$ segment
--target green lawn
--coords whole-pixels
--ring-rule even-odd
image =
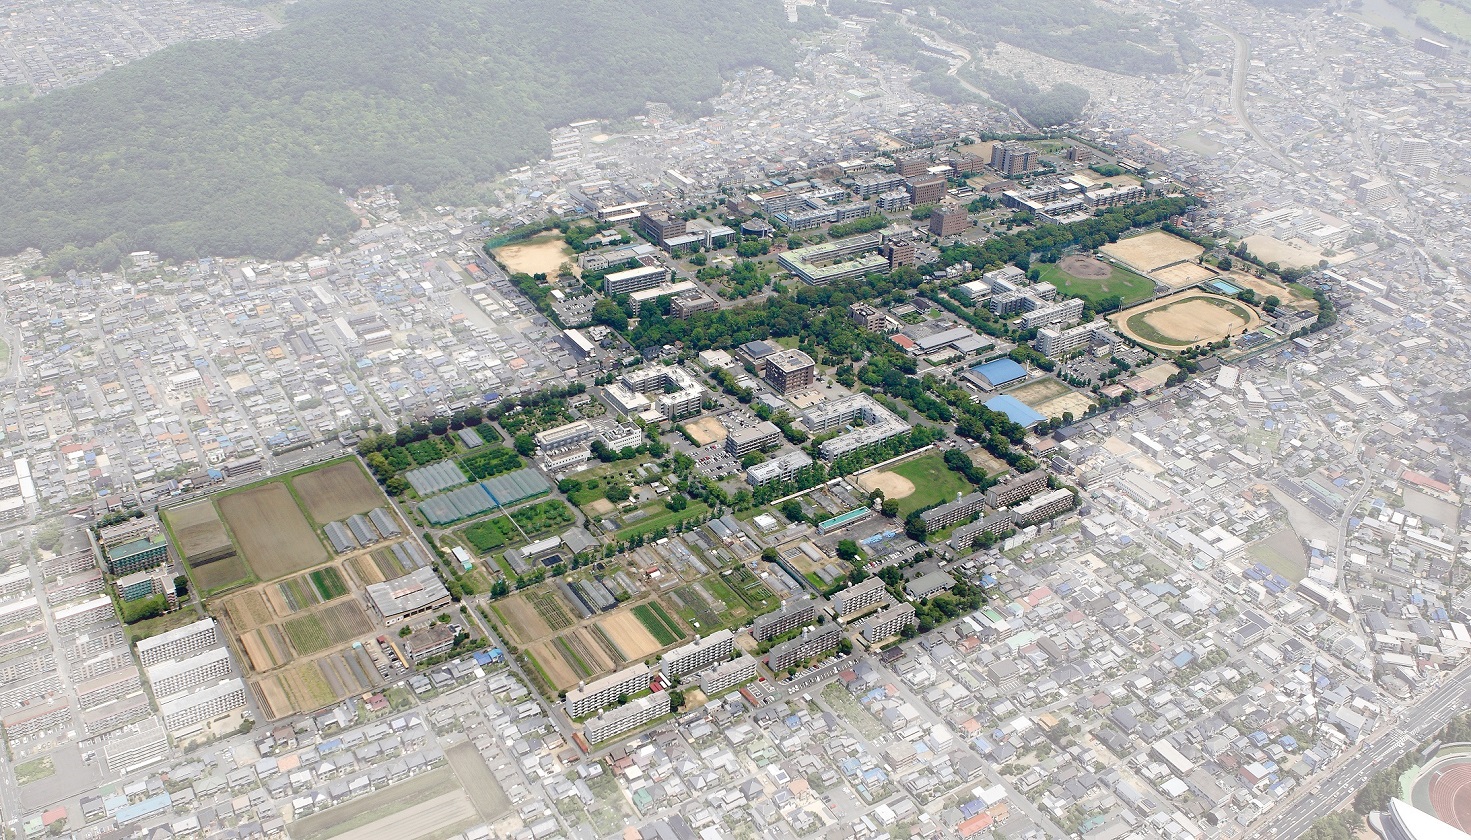
[[[662,645],[671,645],[678,641],[682,634],[675,629],[672,622],[655,601],[636,606],[632,609],[632,613],[656,640]]]
[[[8,362],[9,354],[9,349],[7,344],[2,340],[0,340],[0,371],[4,370]]]
[[[919,458],[898,465],[887,470],[910,480],[915,487],[915,492],[899,501],[899,519],[905,518],[911,512],[942,502],[953,501],[958,493],[968,493],[974,489],[969,482],[946,466],[940,453],[932,452]]]
[[[709,506],[702,501],[690,500],[686,509],[682,511],[672,511],[665,508],[662,502],[647,506],[654,511],[651,515],[637,521],[633,524],[617,531],[615,535],[617,539],[626,540],[638,535],[650,533],[660,528],[672,526],[677,523],[691,518],[702,518],[709,513]]]
[[[1060,297],[1079,297],[1096,306],[1105,298],[1115,295],[1121,296],[1125,305],[1150,298],[1154,289],[1154,282],[1136,273],[1115,265],[1110,266],[1111,272],[1108,278],[1096,280],[1076,278],[1062,270],[1057,264],[1036,264],[1040,271],[1040,282],[1048,282],[1056,287]]]
[[[52,776],[55,772],[55,766],[50,756],[44,756],[19,765],[15,767],[15,773],[17,784],[23,786]]]

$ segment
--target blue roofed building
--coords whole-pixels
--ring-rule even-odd
[[[1006,395],[991,398],[984,404],[986,408],[1005,414],[1009,419],[1024,427],[1029,429],[1044,420],[1044,416],[1014,397]]]
[[[1023,366],[1009,358],[1003,358],[979,365],[971,369],[972,379],[984,388],[992,390],[1025,378],[1028,374]]]

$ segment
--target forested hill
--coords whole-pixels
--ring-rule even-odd
[[[648,100],[686,108],[718,93],[723,71],[759,64],[786,71],[795,50],[778,0],[722,0],[718,3],[655,0],[304,0],[291,6],[288,26],[254,41],[181,44],[107,74],[95,82],[0,111],[0,253],[35,246],[52,253],[65,247],[64,258],[107,264],[118,254],[146,248],[174,257],[247,254],[283,258],[302,253],[321,232],[343,233],[353,222],[337,190],[372,184],[408,184],[422,191],[481,180],[547,152],[546,128],[584,117],[622,117],[641,112]]]

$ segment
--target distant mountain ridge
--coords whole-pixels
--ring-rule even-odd
[[[596,0],[305,0],[290,7],[288,26],[254,41],[189,43],[169,48],[83,86],[0,111],[0,219],[0,253],[36,246],[70,261],[106,264],[131,250],[147,248],[171,257],[244,254],[281,258],[299,255],[322,233],[344,233],[353,222],[337,190],[372,184],[407,184],[423,192],[478,181],[547,153],[546,128],[587,116],[619,118],[640,112],[648,100],[690,107],[718,93],[723,71],[754,64],[789,70],[796,51],[777,0],[724,0],[718,3]]]

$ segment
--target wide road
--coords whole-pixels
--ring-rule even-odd
[[[1274,811],[1266,824],[1266,835],[1290,840],[1303,834],[1315,820],[1350,804],[1354,795],[1371,774],[1392,764],[1408,750],[1417,748],[1422,741],[1434,735],[1471,701],[1471,668],[1463,666],[1422,699],[1393,713],[1381,728],[1382,734],[1365,744],[1342,765],[1332,769],[1322,783],[1300,799]]]
[[[1229,36],[1235,45],[1231,91],[1232,108],[1239,125],[1268,153],[1269,157],[1266,162],[1276,168],[1289,173],[1295,171],[1292,163],[1278,151],[1254,125],[1247,114],[1245,102],[1245,87],[1250,65],[1250,45],[1245,37],[1218,22],[1212,21],[1213,25]]]

